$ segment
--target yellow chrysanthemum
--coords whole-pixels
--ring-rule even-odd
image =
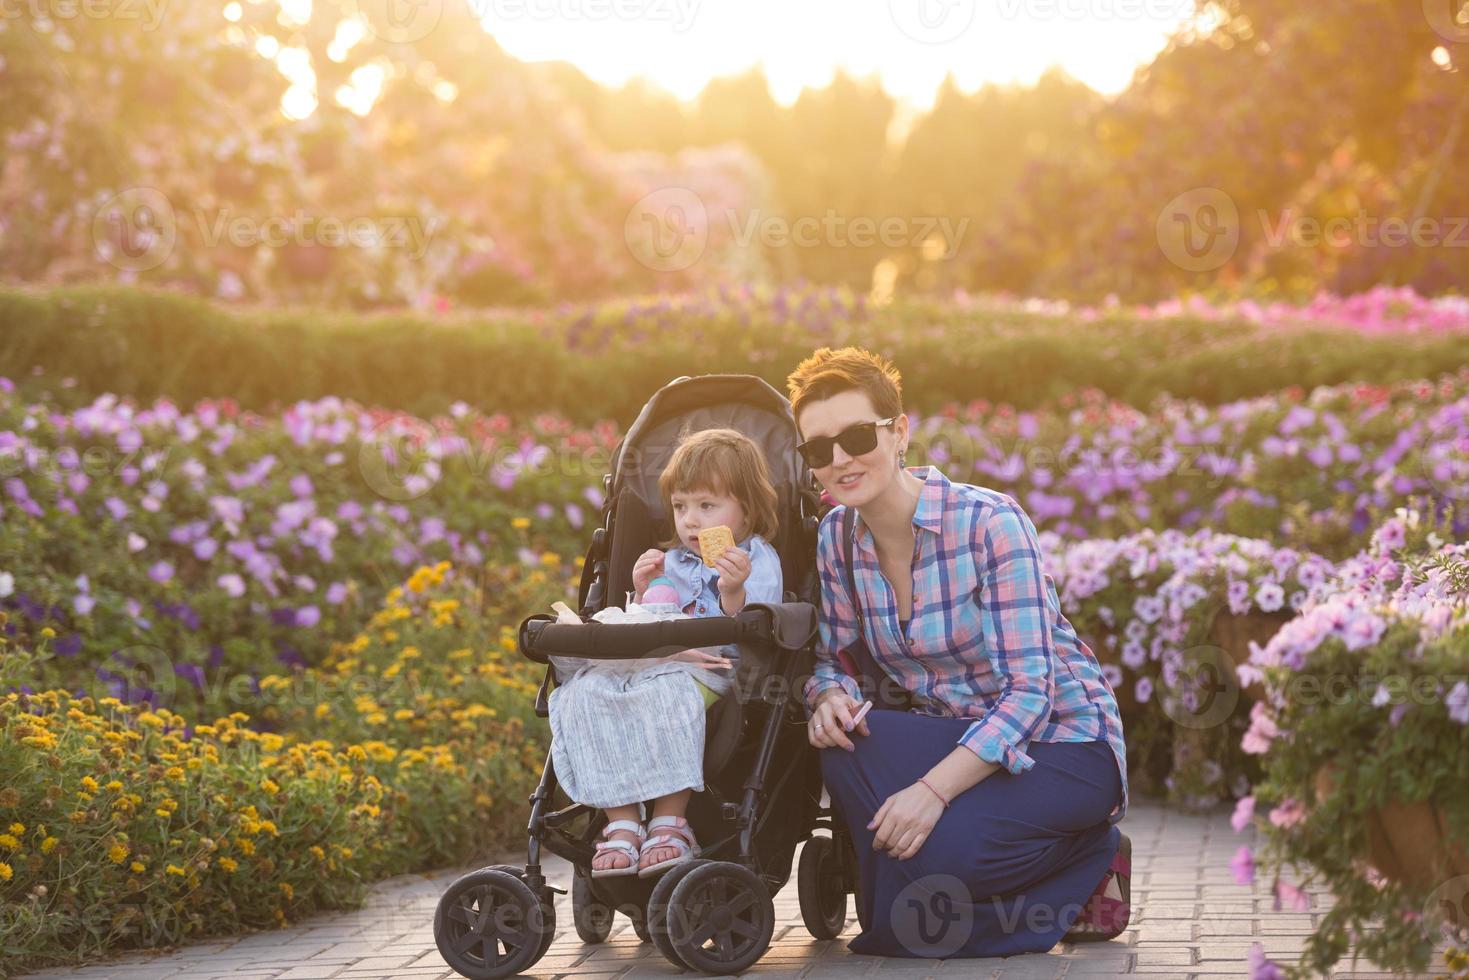
[[[124,845],[119,843],[112,846],[109,851],[108,856],[111,861],[116,864],[121,864],[129,855],[129,849]]]
[[[8,834],[0,834],[0,847],[10,851],[18,850],[20,846],[19,840],[15,836]]]
[[[89,792],[94,794],[98,792],[100,788],[99,785],[94,778],[89,775],[82,778],[81,783],[84,789]]]
[[[58,843],[58,838],[51,836],[47,836],[42,842],[40,846],[42,853],[48,855],[54,850]]]
[[[239,864],[229,857],[220,857],[218,861],[219,866],[227,872],[232,873],[237,870]]]
[[[10,833],[17,835],[21,835],[25,833],[26,829],[25,825],[18,822],[11,824],[8,829]]]
[[[168,864],[166,868],[166,873],[182,877],[186,876],[186,870],[176,865]]]
[[[0,862],[0,881],[9,881],[13,876],[13,872],[11,867],[8,863]]]

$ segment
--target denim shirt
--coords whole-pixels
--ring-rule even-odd
[[[663,574],[670,579],[679,595],[679,608],[698,618],[723,616],[718,589],[719,571],[705,566],[700,555],[683,544],[666,551]],[[751,571],[744,585],[746,603],[777,603],[783,601],[783,575],[779,555],[759,534],[752,534],[737,545],[750,556]],[[735,647],[729,644],[720,651],[732,659],[738,655]]]

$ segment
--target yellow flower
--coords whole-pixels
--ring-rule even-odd
[[[220,857],[218,861],[219,866],[227,872],[232,873],[237,870],[238,865],[234,860],[228,857]]]
[[[45,638],[54,638],[56,634],[55,630],[49,626],[43,628],[41,631],[41,636]]]
[[[11,824],[8,828],[11,834],[19,835],[23,834],[27,828],[22,824],[17,822]]]
[[[275,782],[268,778],[266,778],[261,785],[261,789],[266,792],[272,794],[278,793],[280,788]]]
[[[123,788],[123,784],[117,780],[112,780],[107,783],[105,787],[108,790],[114,792],[120,792]]]
[[[186,873],[185,869],[169,863],[166,867],[166,873],[169,874],[184,877]]]
[[[8,863],[0,862],[0,881],[9,881],[13,876],[13,872],[11,867]]]
[[[82,778],[81,783],[84,789],[89,792],[94,794],[98,792],[100,787],[94,778],[89,775]]]
[[[54,850],[58,843],[58,839],[53,836],[48,836],[42,841],[41,850],[43,854],[49,854]]]
[[[112,846],[108,853],[109,859],[116,864],[120,864],[129,856],[129,849],[124,845],[119,843]]]
[[[520,530],[530,528],[531,522],[528,518],[522,517],[517,517],[512,519],[511,524],[513,528]]]
[[[315,857],[319,860],[325,860],[325,851],[318,845],[313,845],[307,850]]]
[[[12,851],[18,850],[20,846],[19,840],[15,836],[8,834],[0,834],[0,848]]]
[[[181,767],[173,766],[167,769],[165,773],[166,778],[177,780],[182,780],[184,777],[184,771]]]
[[[280,882],[280,889],[288,900],[293,899],[294,895],[294,890],[292,885],[287,882]]]
[[[146,867],[142,862],[134,860],[130,865],[130,870],[136,874],[140,874],[146,871]]]

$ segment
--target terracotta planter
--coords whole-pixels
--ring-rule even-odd
[[[1249,662],[1251,640],[1263,647],[1294,614],[1285,612],[1266,613],[1256,610],[1241,616],[1226,612],[1216,615],[1211,628],[1209,642],[1225,651],[1237,666]],[[1263,684],[1257,682],[1241,690],[1241,696],[1250,703],[1262,700],[1265,695]]]
[[[1368,852],[1364,857],[1376,870],[1389,879],[1425,891],[1433,889],[1452,876],[1469,875],[1469,850],[1448,844],[1449,817],[1436,805],[1427,800],[1414,803],[1393,802],[1367,812]],[[1334,792],[1338,784],[1338,767],[1329,763],[1317,771],[1314,781],[1315,796],[1318,801]]]

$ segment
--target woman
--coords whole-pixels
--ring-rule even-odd
[[[823,521],[818,535],[822,604],[817,666],[805,688],[810,742],[821,749],[823,776],[833,802],[848,824],[860,864],[863,932],[849,945],[854,952],[894,956],[1000,956],[1049,950],[1058,942],[1114,938],[1127,927],[1131,844],[1116,826],[1127,807],[1125,749],[1117,704],[1096,660],[1060,611],[1054,584],[1045,573],[1033,523],[1014,499],[997,491],[949,480],[935,467],[905,467],[909,431],[897,369],[866,350],[821,348],[787,379],[803,455],[836,505]],[[852,726],[861,702],[858,685],[837,663],[837,656],[863,639],[875,667],[912,694],[912,711],[874,710]],[[852,595],[839,534],[846,510],[852,511]]]

